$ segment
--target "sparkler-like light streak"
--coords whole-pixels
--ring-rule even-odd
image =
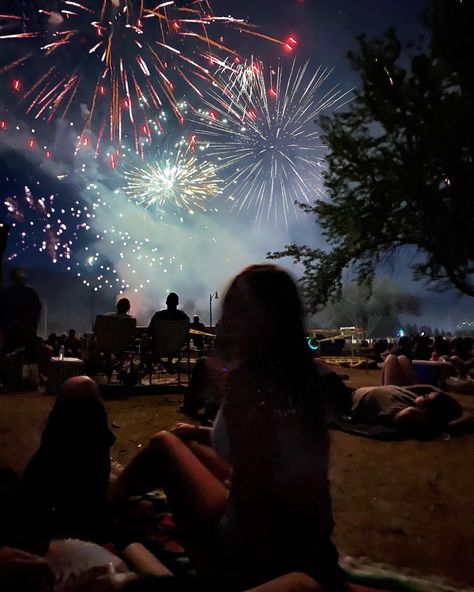
[[[222,26],[228,26],[242,33],[264,38],[288,47],[288,42],[275,40],[255,30],[254,26],[241,19],[213,15],[209,0],[192,0],[178,6],[174,1],[126,0],[63,0],[60,12],[49,10],[47,1],[38,13],[43,26],[33,27],[33,19],[20,20],[17,14],[0,15],[0,41],[14,40],[24,45],[25,53],[14,61],[0,67],[0,71],[18,71],[34,60],[34,68],[40,68],[39,74],[29,82],[18,79],[11,81],[14,90],[21,93],[28,106],[27,110],[36,118],[50,121],[55,118],[76,117],[78,110],[84,130],[94,129],[99,143],[107,132],[111,140],[121,142],[125,126],[131,126],[137,149],[141,137],[151,137],[148,121],[150,115],[169,103],[178,121],[184,120],[174,93],[177,84],[201,96],[200,82],[219,84],[211,70],[225,58],[238,59],[236,51],[226,45],[222,36],[214,37],[209,34],[210,29],[222,33]],[[11,30],[20,24],[21,30]]]
[[[213,163],[200,159],[195,152],[195,145],[193,139],[189,142],[182,138],[175,146],[173,150],[168,151],[154,162],[140,167],[130,167],[125,173],[128,183],[125,191],[135,202],[147,208],[155,208],[159,210],[167,210],[170,206],[178,213],[184,211],[193,215],[196,208],[206,211],[206,205],[207,201],[219,195],[222,189],[221,181],[216,174],[216,167]]]
[[[320,113],[327,109],[342,106],[347,100],[348,93],[335,86],[326,91],[321,90],[331,74],[331,69],[319,67],[313,75],[309,74],[307,63],[299,69],[294,62],[288,74],[280,67],[266,70],[263,64],[254,61],[249,64],[252,74],[250,83],[239,88],[238,81],[242,79],[242,69],[233,70],[225,84],[226,94],[213,89],[206,100],[208,111],[201,111],[195,119],[198,125],[197,132],[200,140],[208,143],[207,156],[218,160],[218,173],[225,178],[224,192],[238,210],[255,208],[257,223],[273,218],[276,225],[281,217],[287,226],[291,210],[296,216],[299,209],[295,202],[309,202],[322,193],[321,173],[324,163],[324,154],[314,122]]]
[[[226,59],[217,69],[216,74],[223,86],[223,92],[233,103],[246,102],[252,104],[253,95],[257,88],[262,66],[261,62],[252,56],[248,61],[235,63],[233,60]]]

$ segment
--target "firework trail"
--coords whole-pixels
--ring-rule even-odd
[[[217,159],[218,174],[225,178],[224,193],[238,210],[254,209],[257,223],[273,219],[276,225],[282,217],[287,226],[290,213],[297,215],[298,207],[295,202],[309,202],[322,193],[321,174],[324,162],[324,153],[314,121],[323,111],[346,104],[348,94],[334,86],[326,91],[322,90],[331,73],[331,69],[319,67],[313,75],[309,73],[308,63],[299,69],[294,62],[287,75],[280,66],[275,70],[265,68],[263,64],[254,60],[240,68],[227,70],[227,77],[222,79],[225,91],[211,90],[205,101],[207,109],[194,118],[199,139],[207,145],[207,157]],[[243,77],[248,83],[241,84]]]
[[[223,88],[223,94],[233,103],[252,104],[253,96],[257,89],[262,66],[261,62],[252,56],[249,60],[241,63],[235,63],[235,61],[227,59],[217,68],[216,75],[220,81]]]
[[[16,14],[0,15],[0,41],[11,42],[18,53],[14,60],[0,67],[0,72],[18,75],[11,81],[13,90],[21,94],[29,112],[36,118],[49,122],[56,118],[79,118],[84,133],[92,129],[97,137],[97,151],[105,137],[120,144],[126,128],[131,128],[137,151],[140,137],[151,138],[148,116],[169,103],[178,121],[183,122],[183,115],[175,96],[175,86],[191,91],[200,97],[203,83],[219,84],[212,71],[226,59],[239,60],[236,51],[226,45],[222,35],[223,26],[238,32],[264,38],[288,47],[287,43],[273,39],[257,31],[254,26],[241,19],[215,16],[208,1],[192,1],[178,6],[174,1],[124,0],[62,0],[58,12],[48,9],[48,1],[39,11],[28,16]]]

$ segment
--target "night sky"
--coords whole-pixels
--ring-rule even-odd
[[[313,221],[301,214],[287,224],[254,223],[252,211],[234,212],[223,203],[183,220],[175,214],[153,212],[130,204],[123,195],[124,177],[119,165],[111,171],[111,149],[97,157],[88,146],[74,156],[80,121],[71,127],[68,120],[46,124],[26,113],[25,102],[18,102],[20,92],[12,92],[12,81],[32,72],[31,65],[1,73],[0,81],[0,218],[7,218],[6,203],[14,197],[22,207],[21,218],[8,254],[18,253],[13,263],[36,268],[47,267],[69,274],[71,290],[89,292],[100,285],[99,292],[106,292],[112,300],[121,288],[131,297],[136,313],[146,315],[150,309],[161,307],[168,290],[181,292],[184,308],[206,317],[208,293],[216,289],[223,289],[228,279],[244,265],[264,259],[265,253],[294,240],[320,246],[321,240]],[[348,64],[346,52],[355,47],[357,34],[379,35],[393,26],[404,40],[417,40],[424,32],[420,17],[429,4],[428,0],[257,0],[223,0],[212,3],[216,14],[247,18],[259,27],[258,31],[284,40],[292,36],[297,42],[294,52],[285,51],[278,45],[245,35],[229,37],[242,57],[256,56],[269,66],[289,68],[294,58],[299,66],[310,60],[309,70],[323,65],[334,69],[330,82],[344,91],[357,87],[358,81]],[[412,255],[408,253],[391,272],[396,282],[422,297],[422,318],[414,320],[446,328],[459,321],[469,319],[470,300],[450,294],[435,294],[410,281],[406,263]],[[17,57],[21,41],[0,41],[0,69]],[[59,242],[44,240],[44,224],[36,221],[42,217],[50,225],[49,232],[57,233],[63,223],[67,228],[60,233],[59,251],[51,253]],[[61,1],[23,3],[29,12],[36,7],[56,10]],[[0,14],[9,14],[19,9],[20,2],[3,0],[0,4]],[[35,207],[25,200],[24,186],[29,187]],[[41,207],[51,208],[52,203],[55,213],[48,221]],[[101,131],[94,129],[90,141],[95,143]],[[189,137],[193,128],[186,124],[183,132]],[[166,125],[177,133],[170,117]],[[42,67],[42,62],[35,62],[33,69]],[[1,27],[0,35],[12,32]],[[18,240],[18,230],[27,233]],[[149,150],[146,159],[155,157]],[[86,217],[94,211],[95,218]]]

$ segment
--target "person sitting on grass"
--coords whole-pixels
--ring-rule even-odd
[[[108,541],[109,532],[108,491],[110,472],[110,448],[116,439],[108,427],[107,416],[96,383],[86,376],[70,378],[61,387],[41,438],[41,445],[29,462],[24,473],[24,481],[30,494],[32,511],[32,527],[46,544],[53,538],[72,537],[99,542]]]
[[[286,272],[274,265],[255,265],[244,270],[233,280],[224,299],[221,327],[223,338],[221,353],[226,371],[223,401],[212,430],[181,423],[173,430],[156,434],[145,449],[128,464],[111,488],[112,501],[118,504],[126,501],[131,494],[162,486],[181,531],[185,547],[199,575],[207,580],[232,582],[233,586],[221,589],[245,590],[290,572],[303,572],[315,579],[329,592],[345,590],[344,576],[338,565],[338,555],[331,538],[333,523],[328,476],[329,440],[323,410],[322,381],[312,360],[305,338],[302,307],[295,284]]]

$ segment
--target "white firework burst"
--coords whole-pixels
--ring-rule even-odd
[[[294,63],[287,74],[280,66],[276,70],[264,68],[263,63],[252,60],[240,67],[221,69],[221,77],[226,94],[214,89],[206,100],[207,111],[200,111],[195,118],[199,138],[206,146],[208,157],[216,159],[220,175],[225,179],[224,192],[238,210],[255,209],[256,222],[268,221],[273,218],[276,225],[282,217],[287,226],[290,212],[296,216],[299,210],[296,202],[309,202],[322,195],[321,173],[324,163],[324,148],[321,144],[314,121],[323,111],[346,104],[349,91],[345,92],[336,85],[324,90],[332,70],[321,66],[311,75],[308,62],[299,68]]]

